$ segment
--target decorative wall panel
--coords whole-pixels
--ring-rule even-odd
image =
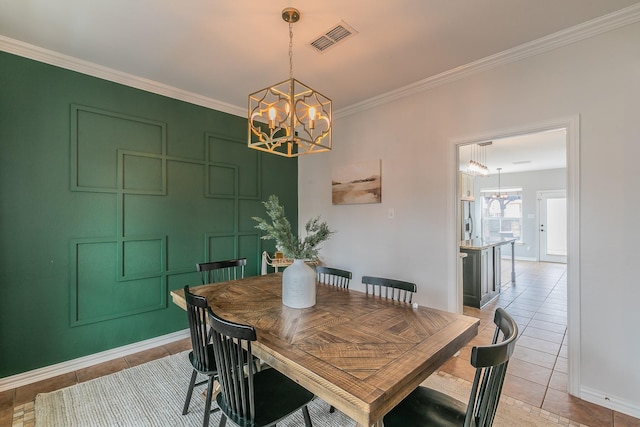
[[[236,196],[246,198],[260,198],[260,187],[258,178],[261,172],[259,151],[253,150],[248,150],[245,142],[238,144],[238,141],[213,134],[207,134],[205,144],[205,156],[208,162],[215,164],[225,163],[229,158],[234,158],[238,161],[234,163],[238,169],[238,190]]]
[[[238,181],[238,168],[232,165],[211,164],[213,165],[208,166],[208,176],[206,192],[206,197],[233,197],[237,195]]]
[[[120,264],[122,273],[118,280],[131,280],[135,278],[157,277],[162,275],[165,270],[165,256],[166,239],[164,236],[160,238],[137,239],[129,238],[123,239]]]
[[[142,119],[121,114],[79,105],[71,105],[71,167],[72,189],[76,191],[114,191],[118,189],[117,161],[116,150],[125,148],[129,150],[152,154],[166,154],[166,124],[160,122]]]
[[[166,195],[166,171],[165,162],[162,156],[131,152],[118,150],[119,165],[117,169],[122,171],[122,185],[117,187],[122,189],[125,193]]]
[[[116,273],[118,269],[118,245],[116,241],[105,239],[85,239],[71,241],[72,252],[71,263],[71,326],[78,326],[159,309],[165,307],[166,289],[163,285],[163,280],[159,274],[145,279],[119,281]]]
[[[204,261],[231,259],[235,259],[238,249],[237,240],[235,234],[223,235],[214,235],[207,233],[205,240],[205,257]]]
[[[247,148],[242,141],[205,132],[204,159],[167,157],[166,124],[159,122],[72,104],[71,111],[72,143],[72,159],[71,163],[72,191],[113,193],[117,204],[116,230],[109,241],[92,241],[92,245],[103,244],[115,252],[116,262],[105,264],[115,270],[106,274],[104,262],[91,255],[89,243],[72,242],[76,252],[74,269],[78,272],[71,283],[73,291],[71,324],[76,326],[138,313],[166,308],[168,276],[187,273],[195,268],[195,263],[217,259],[229,259],[243,256],[251,259],[248,270],[257,275],[260,249],[259,235],[248,222],[251,214],[259,205],[260,156]],[[239,207],[242,203],[242,225],[246,234],[239,235]],[[103,275],[96,277],[91,266],[100,263]],[[107,221],[111,212],[101,213]]]
[[[238,238],[238,257],[242,257],[247,258],[247,266],[245,272],[246,276],[251,276],[261,274],[261,257],[258,255],[261,254],[260,243],[260,235],[257,233],[251,233],[249,234],[240,234]]]
[[[297,219],[297,161],[263,154],[246,148],[246,119],[52,66],[0,51],[0,118],[0,193],[3,201],[0,231],[0,378],[127,345],[188,328],[185,313],[170,302],[168,291],[201,283],[194,264],[219,257],[247,256],[247,274],[258,274],[261,249],[273,251],[273,242],[260,240],[250,216],[263,216],[262,195],[277,194],[288,209],[292,223]],[[16,301],[31,301],[36,295],[39,303],[35,310],[27,310]]]

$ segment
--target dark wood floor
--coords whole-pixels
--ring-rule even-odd
[[[521,333],[514,355],[510,363],[504,387],[503,394],[526,404],[558,415],[558,425],[584,425],[594,427],[640,427],[640,420],[568,395],[567,386],[566,305],[566,265],[560,264],[529,262],[517,262],[517,285],[504,283],[503,291],[499,297],[481,310],[465,307],[465,314],[479,318],[481,322],[479,334],[458,356],[452,358],[443,365],[441,370],[454,376],[471,381],[474,372],[469,363],[470,349],[473,344],[483,345],[491,341],[493,330],[493,314],[497,306],[504,307],[518,322]],[[176,342],[15,389],[0,392],[0,427],[18,426],[23,427],[33,426],[33,402],[38,393],[52,391],[189,349],[191,345],[187,339]],[[502,277],[510,277],[509,271],[505,271]]]

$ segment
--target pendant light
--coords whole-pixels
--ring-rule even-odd
[[[497,168],[498,174],[498,191],[497,196],[495,193],[493,196],[494,199],[504,199],[508,198],[508,195],[506,194],[501,194],[501,169],[503,168],[499,167],[501,168]]]
[[[300,19],[300,12],[294,8],[285,8],[282,12],[282,19],[289,24],[289,79],[258,91],[249,95],[248,120],[248,147],[286,157],[295,157],[305,154],[325,152],[332,149],[332,105],[331,100],[308,86],[293,78],[293,24]]]
[[[485,165],[486,159],[486,146],[493,143],[490,141],[485,143],[473,144],[471,147],[471,154],[468,166],[467,167],[467,172],[472,175],[477,176],[488,176],[489,172],[489,168]]]

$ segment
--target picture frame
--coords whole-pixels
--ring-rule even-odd
[[[382,203],[381,159],[376,159],[371,161],[355,163],[342,166],[334,167],[332,171],[332,205]]]

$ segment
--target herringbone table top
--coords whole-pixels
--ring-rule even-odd
[[[424,307],[414,309],[411,305],[369,295],[359,291],[318,284],[316,306],[305,309],[293,309],[283,305],[281,299],[282,272],[190,288],[192,292],[206,297],[212,310],[220,316],[235,322],[252,325],[256,328],[258,340],[253,346],[254,354],[270,365],[296,381],[355,420],[359,426],[369,426],[381,420],[384,415],[450,357],[477,334],[479,319]],[[171,291],[174,303],[185,309],[183,290]]]

